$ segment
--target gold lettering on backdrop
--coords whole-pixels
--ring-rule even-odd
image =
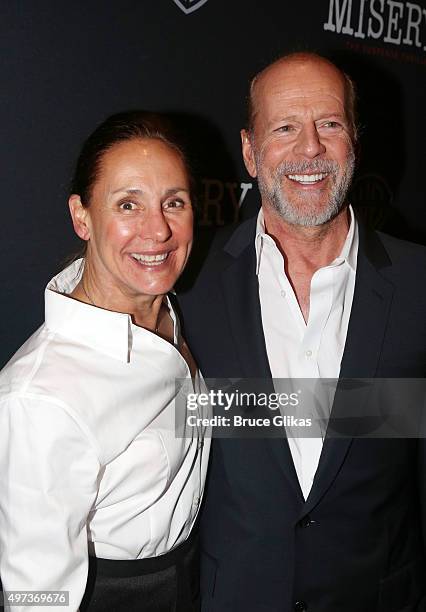
[[[222,203],[224,194],[224,184],[222,181],[215,179],[202,179],[202,184],[204,188],[201,204],[202,215],[199,224],[202,226],[209,226],[213,225],[220,226],[224,224],[222,207]],[[210,212],[213,211],[213,221]]]
[[[253,187],[252,183],[225,182],[219,179],[211,178],[203,178],[201,181],[202,187],[202,191],[200,199],[200,216],[199,225],[206,227],[221,226],[225,224],[225,218],[231,222],[237,222],[240,209],[248,193]],[[225,206],[230,203],[232,207],[232,215],[225,215]]]

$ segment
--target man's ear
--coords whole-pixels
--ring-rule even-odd
[[[248,172],[252,178],[256,178],[257,174],[255,160],[250,135],[248,131],[243,128],[240,133],[241,137],[242,148],[242,152],[245,165]]]
[[[77,235],[82,239],[86,241],[90,239],[90,224],[89,220],[90,218],[89,214],[88,209],[83,206],[80,196],[76,194],[72,194],[68,201],[74,229]]]

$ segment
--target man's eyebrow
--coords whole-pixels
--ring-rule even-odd
[[[347,117],[345,113],[331,112],[329,113],[323,113],[322,116],[325,117],[330,117],[343,118]]]
[[[297,115],[292,115],[290,116],[280,116],[271,120],[271,123],[276,123],[290,121],[294,121],[298,119]]]
[[[290,115],[288,116],[281,116],[277,118],[273,118],[270,123],[276,123],[292,121],[299,121],[301,116],[295,115]],[[320,114],[320,118],[331,117],[342,118],[342,119],[346,118],[346,113],[335,112],[331,111],[331,112],[326,111],[322,113],[318,113]]]

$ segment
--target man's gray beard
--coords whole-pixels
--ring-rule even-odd
[[[275,171],[272,177],[272,187],[268,187],[261,174],[258,175],[258,181],[259,189],[263,199],[267,201],[283,220],[292,225],[311,227],[322,225],[335,217],[345,204],[346,198],[353,176],[355,164],[355,156],[352,150],[347,157],[342,176],[338,178],[340,167],[336,161],[328,160],[320,160],[297,162],[283,162]],[[301,210],[286,197],[282,187],[282,181],[287,174],[303,174],[305,173],[330,173],[333,182],[328,202],[325,208],[318,212],[314,209],[308,212]],[[256,159],[258,167],[261,167],[261,161]],[[306,194],[306,199],[310,196]]]

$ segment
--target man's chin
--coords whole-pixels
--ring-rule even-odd
[[[291,225],[305,227],[315,227],[323,225],[337,216],[343,206],[328,205],[323,208],[304,206],[295,206],[278,202],[273,202],[273,207],[282,219],[282,220]]]

